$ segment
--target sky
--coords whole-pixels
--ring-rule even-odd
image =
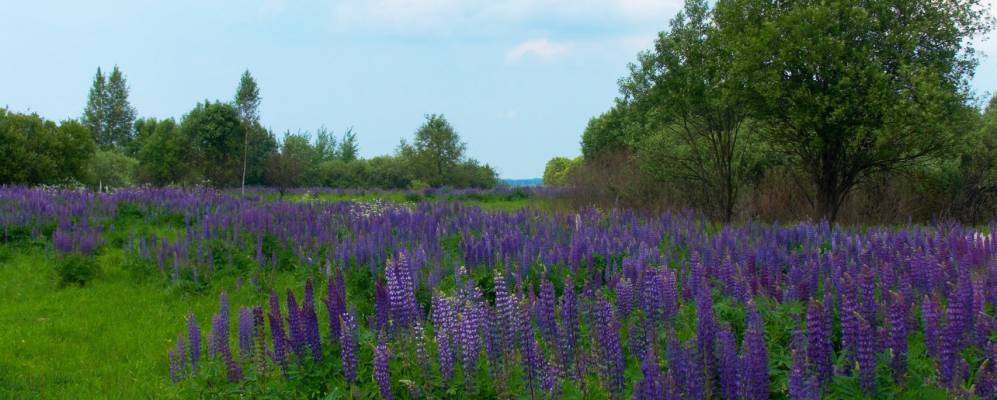
[[[650,47],[657,32],[663,30],[682,4],[676,0],[272,0],[70,1],[34,0],[5,3],[0,18],[0,40],[5,54],[0,65],[0,106],[57,120],[80,117],[96,69],[122,68],[130,87],[130,100],[140,117],[179,118],[201,101],[232,100],[241,73],[248,69],[262,88],[262,122],[280,136],[285,130],[313,132],[323,125],[338,135],[351,126],[358,137],[362,157],[391,154],[402,138],[411,138],[428,113],[444,114],[467,144],[467,155],[493,166],[502,178],[541,177],[546,161],[555,156],[578,156],[580,137],[588,120],[608,109],[617,93],[617,82],[638,52]],[[997,61],[985,55],[972,85],[981,97],[997,88]],[[977,39],[976,47],[985,54],[997,55],[997,39]]]

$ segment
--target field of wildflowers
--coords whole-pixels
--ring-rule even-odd
[[[986,230],[950,224],[867,227],[814,224],[774,225],[766,224],[714,225],[692,211],[655,214],[626,210],[487,210],[468,202],[419,198],[418,202],[374,201],[326,201],[311,193],[282,200],[263,193],[246,197],[208,190],[138,189],[102,194],[80,191],[0,188],[0,239],[6,249],[32,246],[57,268],[61,285],[83,291],[101,276],[101,261],[109,255],[133,280],[211,299],[213,311],[200,306],[176,314],[172,341],[153,344],[160,380],[170,387],[169,397],[294,398],[583,398],[638,399],[995,398],[997,381],[994,309],[997,299],[997,243]]]

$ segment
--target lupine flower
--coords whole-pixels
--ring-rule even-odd
[[[330,337],[336,339],[340,338],[340,327],[339,318],[346,310],[345,285],[341,269],[337,268],[335,276],[329,277],[328,281],[327,294],[324,300],[329,318]]]
[[[375,283],[374,300],[375,318],[371,319],[372,325],[372,329],[379,332],[388,329],[388,325],[390,312],[390,303],[388,297],[388,293],[385,287],[379,279]]]
[[[686,343],[685,352],[689,361],[685,383],[687,392],[688,399],[706,399],[707,395],[707,381],[703,378],[707,377],[705,376],[706,367],[704,363],[705,358],[698,350],[697,344],[690,341]]]
[[[192,375],[197,375],[198,364],[200,360],[201,348],[201,332],[193,312],[188,315],[188,344]]]
[[[253,324],[253,317],[252,310],[242,306],[239,311],[238,326],[238,338],[239,352],[241,360],[245,361],[249,360],[253,353],[254,337],[255,327]]]
[[[379,342],[375,350],[374,361],[374,374],[382,399],[389,400],[393,399],[389,369],[389,365],[390,353],[383,337]]]
[[[266,343],[266,339],[264,321],[264,314],[262,306],[257,306],[252,309],[254,334],[253,334],[255,345],[254,343],[253,363],[255,364],[257,372],[262,375],[266,373],[267,368]]]
[[[556,304],[554,288],[550,281],[543,277],[540,286],[540,294],[537,309],[537,314],[538,324],[541,333],[545,339],[552,342],[554,340],[556,332],[555,311]]]
[[[714,348],[715,333],[712,296],[711,291],[708,285],[704,283],[698,290],[696,297],[697,325],[697,339],[698,355],[703,359],[700,363],[705,367],[706,388],[715,385],[716,368]]]
[[[280,365],[282,369],[286,370],[287,364],[288,343],[283,324],[279,299],[275,291],[271,291],[270,298],[270,311],[268,316],[270,325],[271,334],[273,345],[273,350],[271,354],[272,359],[276,364]]]
[[[689,366],[688,358],[686,353],[674,332],[669,332],[666,336],[668,337],[667,346],[668,376],[672,382],[686,382]],[[685,397],[687,385],[680,385],[678,386],[673,386],[679,397]]]
[[[432,306],[432,317],[441,374],[444,382],[448,382],[452,376],[453,372],[453,365],[455,356],[452,341],[452,331],[451,327],[455,325],[456,316],[451,303],[446,299],[439,295],[434,295]]]
[[[417,359],[419,366],[423,372],[424,376],[427,376],[431,370],[431,365],[429,355],[426,346],[429,339],[426,335],[426,330],[419,321],[416,321],[415,326],[416,337],[415,339]]]
[[[558,336],[560,340],[560,352],[566,372],[573,370],[574,360],[574,350],[577,344],[578,310],[576,297],[573,284],[570,278],[566,278],[565,289],[561,299],[560,316],[560,333]]]
[[[833,371],[833,357],[831,343],[831,327],[829,322],[830,316],[825,314],[824,307],[812,299],[808,306],[806,318],[807,337],[808,341],[806,348],[810,363],[816,378],[821,384],[825,384],[829,382]]]
[[[356,319],[353,312],[346,312],[341,315],[340,322],[340,328],[341,358],[343,371],[346,382],[351,383],[355,382],[357,377],[357,361],[356,332],[357,328]]]
[[[744,376],[741,380],[742,386],[742,396],[750,400],[760,400],[769,398],[768,358],[764,336],[764,328],[762,319],[753,302],[749,302],[747,313],[747,327],[742,348],[742,363],[741,372]]]
[[[417,313],[414,288],[412,281],[412,272],[409,264],[407,255],[403,253],[399,253],[396,257],[388,261],[385,273],[387,284],[387,289],[391,312],[391,317],[398,326],[403,327],[409,326],[415,321]]]
[[[186,350],[183,336],[179,335],[177,339],[177,350],[169,352],[169,369],[171,380],[172,382],[177,383],[182,379],[185,366]]]
[[[290,346],[292,350],[300,360],[304,360],[306,353],[307,342],[302,315],[302,310],[298,307],[296,298],[289,288],[287,291],[287,303],[288,313],[287,317],[288,327],[288,334]]]
[[[460,323],[458,337],[461,347],[465,384],[471,389],[476,376],[478,360],[480,353],[478,330],[478,321],[476,317],[476,312],[472,309],[472,305],[465,303],[464,312],[458,319]],[[473,393],[473,390],[468,391]]]
[[[313,361],[320,361],[322,356],[320,335],[317,317],[314,305],[314,293],[312,284],[310,279],[306,281],[304,289],[304,297],[301,309],[301,315],[304,332],[307,344],[311,351]]]
[[[859,367],[860,382],[863,389],[867,394],[871,395],[875,393],[875,371],[876,361],[874,339],[872,328],[862,316],[856,313],[855,317],[859,327],[856,345],[857,349],[856,357]]]
[[[596,313],[598,324],[597,341],[600,351],[600,363],[607,388],[611,393],[620,393],[623,389],[624,379],[623,375],[624,363],[619,334],[620,326],[611,304],[605,298],[599,297]]]
[[[921,304],[921,313],[923,324],[923,329],[926,347],[928,354],[934,358],[939,358],[939,346],[941,330],[939,318],[940,314],[939,308],[937,302],[926,294]]]
[[[903,379],[906,372],[907,333],[906,318],[906,305],[900,295],[895,292],[891,292],[891,300],[889,317],[890,343],[892,348],[893,356],[891,364],[895,382],[900,383]]]
[[[738,365],[736,339],[728,324],[722,323],[717,335],[716,346],[719,371],[719,398],[726,400],[732,400],[736,399],[737,393],[737,374]]]
[[[645,354],[641,369],[642,377],[636,384],[633,393],[633,400],[656,400],[664,398],[665,394],[662,384],[662,377],[660,367],[657,361],[657,355],[650,351]]]

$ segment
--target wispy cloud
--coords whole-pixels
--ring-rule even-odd
[[[552,42],[545,38],[539,39],[531,39],[521,43],[510,49],[506,54],[506,61],[510,63],[517,63],[529,58],[535,58],[545,62],[550,62],[561,58],[569,54],[572,45],[565,43]]]

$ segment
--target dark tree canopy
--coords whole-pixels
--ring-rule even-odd
[[[190,147],[189,151],[191,163],[203,183],[216,187],[234,187],[239,185],[240,179],[242,140],[244,136],[244,126],[236,108],[230,104],[219,102],[205,102],[198,105],[182,119],[180,126],[181,134],[188,140]]]

